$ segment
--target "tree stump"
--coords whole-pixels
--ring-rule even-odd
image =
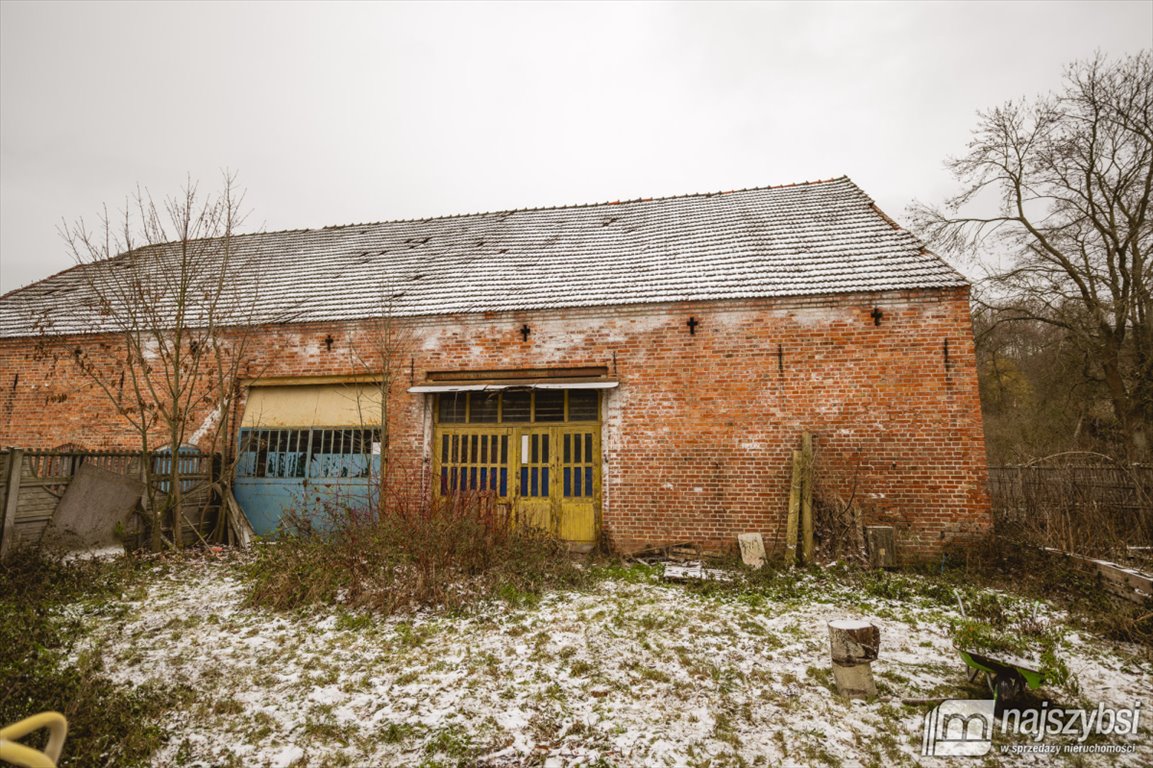
[[[855,619],[841,619],[828,622],[831,655],[835,680],[840,694],[850,698],[872,698],[877,692],[871,670],[871,662],[878,657],[879,645],[879,628],[867,621]]]

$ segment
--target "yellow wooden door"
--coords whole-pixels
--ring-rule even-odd
[[[485,423],[450,423],[438,422],[434,431],[433,456],[434,486],[440,496],[463,492],[491,494],[499,504],[508,504],[514,524],[537,527],[555,534],[566,541],[584,544],[595,543],[601,496],[601,462],[600,425],[594,409],[590,416],[587,410],[571,420],[579,423],[525,424],[516,426]],[[565,411],[567,419],[573,414],[570,409]]]
[[[468,491],[492,494],[499,499],[508,498],[510,489],[510,480],[508,473],[510,458],[510,440],[512,429],[484,429],[456,428],[438,430],[434,444],[434,478],[439,495]]]
[[[573,542],[590,543],[595,540],[597,509],[600,497],[600,457],[599,430],[593,427],[568,427],[556,430],[558,468],[556,489],[559,506],[558,533],[562,539]]]
[[[554,499],[555,491],[555,455],[552,429],[522,428],[516,430],[515,481],[513,508],[516,522],[553,532],[557,531]]]

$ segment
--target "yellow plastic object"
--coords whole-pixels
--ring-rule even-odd
[[[0,760],[21,768],[55,768],[62,751],[68,728],[66,718],[58,712],[44,712],[0,729]],[[43,752],[18,743],[18,739],[46,727],[49,732],[48,744]]]

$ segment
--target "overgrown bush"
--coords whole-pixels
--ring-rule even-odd
[[[389,614],[428,608],[456,611],[483,599],[498,598],[515,603],[535,601],[545,589],[580,585],[585,575],[569,556],[563,541],[538,529],[516,524],[488,496],[459,495],[425,502],[397,498],[383,514],[346,505],[331,505],[317,514],[290,516],[278,539],[255,547],[255,556],[246,567],[251,584],[249,603],[279,609],[291,609],[311,604],[337,604]]]
[[[0,725],[7,725],[44,710],[61,711],[69,720],[69,730],[60,766],[143,766],[166,738],[161,723],[162,716],[177,703],[177,691],[153,686],[132,688],[116,684],[102,673],[100,659],[82,655],[76,659],[71,658],[80,633],[79,622],[61,609],[76,601],[101,600],[117,594],[135,573],[135,562],[126,558],[110,562],[83,560],[64,562],[25,548],[0,564]],[[42,749],[45,733],[30,736],[22,742]]]

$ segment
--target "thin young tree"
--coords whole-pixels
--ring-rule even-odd
[[[140,470],[154,551],[164,546],[163,529],[173,531],[169,544],[180,547],[182,536],[183,468],[179,453],[206,412],[207,433],[197,437],[217,449],[226,442],[238,377],[247,354],[246,316],[253,302],[241,302],[232,288],[236,229],[241,222],[241,199],[234,174],[225,173],[220,192],[204,195],[190,179],[179,194],[157,203],[147,192],[138,190],[115,220],[105,208],[96,227],[90,228],[82,219],[59,229],[81,273],[87,293],[83,308],[68,325],[112,340],[100,354],[90,355],[78,344],[71,355],[79,369],[105,394],[136,435],[141,456]],[[166,481],[162,498],[151,500],[154,449],[165,444],[171,452],[164,466]]]
[[[1061,92],[1028,100],[1014,101],[980,114],[966,154],[946,162],[962,189],[942,207],[913,205],[914,226],[941,252],[965,258],[987,259],[989,275],[978,295],[995,315],[994,323],[1041,322],[1061,330],[1065,341],[1084,354],[1084,376],[1102,386],[1112,410],[1125,452],[1132,459],[1149,458],[1153,427],[1153,222],[1149,219],[1153,192],[1153,52],[1146,51],[1114,61],[1101,56],[1069,65]]]
[[[353,363],[371,377],[374,383],[372,396],[362,404],[362,421],[366,424],[378,420],[380,427],[380,463],[377,486],[379,512],[385,512],[389,496],[391,444],[389,422],[391,396],[395,383],[403,373],[404,364],[411,350],[411,335],[404,323],[396,317],[396,303],[403,298],[403,293],[393,292],[386,284],[381,295],[377,313],[361,323],[361,331],[354,337],[349,349]],[[376,412],[368,413],[369,407]]]

